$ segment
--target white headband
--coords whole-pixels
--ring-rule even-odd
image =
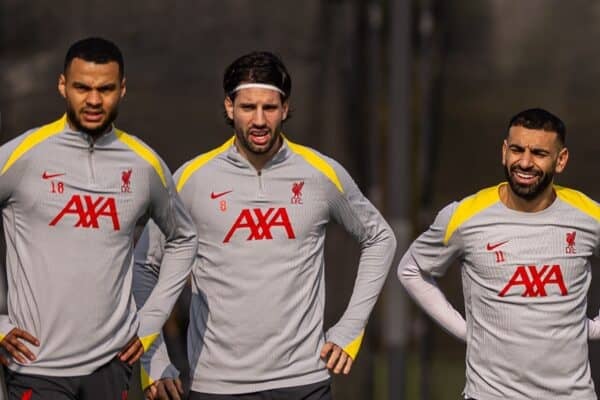
[[[242,89],[251,88],[257,88],[273,90],[278,92],[282,95],[285,96],[285,94],[282,90],[275,86],[270,84],[256,83],[245,83],[237,86],[231,93],[234,93]]]

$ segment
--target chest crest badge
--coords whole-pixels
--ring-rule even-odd
[[[576,252],[576,246],[575,248],[576,242],[575,244],[576,238],[576,231],[572,231],[574,232],[567,232],[566,235],[566,241],[567,245],[564,251],[568,254],[575,254]]]
[[[132,170],[130,167],[130,169],[122,171],[121,174],[121,192],[126,193],[131,193],[131,182]]]
[[[299,181],[301,182],[297,182],[293,183],[291,191],[292,191],[293,195],[291,199],[291,204],[303,204],[302,197],[302,190],[304,185],[304,181]]]

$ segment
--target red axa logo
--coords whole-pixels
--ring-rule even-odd
[[[300,181],[302,182],[297,182],[293,183],[292,190],[293,196],[291,199],[291,203],[294,204],[302,204],[302,189],[304,185],[304,181]]]
[[[576,231],[572,231],[574,232],[567,232],[566,235],[566,239],[567,245],[565,249],[566,254],[575,254],[576,252],[575,243],[576,235]]]
[[[66,205],[54,219],[48,225],[55,226],[63,217],[72,216],[77,217],[74,227],[87,228],[99,228],[99,218],[107,218],[111,221],[115,231],[120,230],[120,225],[115,200],[114,198],[100,196],[94,199],[91,195],[79,195],[77,194],[72,196]]]
[[[272,240],[273,238],[271,230],[275,228],[283,230],[289,239],[295,239],[295,234],[293,229],[286,208],[270,208],[266,210],[262,210],[258,208],[252,209],[243,209],[239,215],[231,228],[225,237],[222,243],[228,243],[234,234],[239,230],[249,233],[245,240]]]
[[[564,280],[560,265],[543,265],[541,268],[534,265],[526,266],[522,265],[517,267],[513,275],[505,287],[499,293],[499,297],[504,297],[511,288],[518,288],[522,291],[521,296],[526,297],[543,297],[547,296],[546,287],[549,285],[555,285],[559,289],[562,296],[568,295],[568,292]]]
[[[122,183],[121,188],[121,192],[128,193],[132,192],[131,191],[131,181],[132,169],[129,169],[125,171],[122,171],[121,177]]]

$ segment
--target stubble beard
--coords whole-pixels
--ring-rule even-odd
[[[76,130],[87,134],[95,138],[105,133],[112,124],[116,119],[118,115],[118,107],[116,106],[107,112],[106,119],[104,123],[96,128],[91,129],[86,127],[82,124],[81,119],[79,115],[75,109],[67,102],[66,110],[69,122],[71,123]]]

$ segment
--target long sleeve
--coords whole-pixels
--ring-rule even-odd
[[[465,342],[467,329],[465,318],[448,301],[435,282],[435,278],[444,275],[448,268],[460,257],[462,250],[462,243],[458,234],[453,235],[448,241],[444,238],[451,217],[456,207],[457,203],[451,203],[439,212],[435,220],[426,232],[421,234],[411,245],[400,261],[397,271],[398,278],[410,295],[425,312],[444,329],[459,339]]]
[[[139,335],[146,351],[158,336],[184,286],[197,251],[197,240],[195,228],[191,219],[174,187],[172,178],[168,173],[168,169],[164,166],[166,186],[158,179],[155,185],[151,186],[151,203],[150,216],[165,237],[160,265],[154,266],[158,272],[158,278],[156,284],[139,311],[140,324]]]
[[[164,237],[154,222],[149,221],[139,239],[135,250],[134,281],[133,291],[137,306],[141,308],[146,302],[158,280],[160,266],[163,254],[164,242]],[[165,344],[162,332],[148,350],[144,353],[141,359],[141,384],[144,389],[158,379],[167,378],[175,378],[179,376],[179,371],[171,364]]]
[[[466,341],[466,322],[463,317],[448,301],[437,285],[434,279],[422,271],[416,266],[416,262],[410,253],[406,253],[400,262],[398,268],[398,277],[400,281],[410,295],[426,313],[448,332],[463,341]]]
[[[12,155],[15,149],[23,140],[29,132],[27,132],[0,147],[0,206],[4,209],[11,201],[11,196],[12,192],[20,183],[25,163],[14,163]],[[1,277],[2,282],[0,288],[0,301],[1,305],[0,310],[0,340],[2,340],[10,331],[16,327],[10,319],[8,313],[7,305],[8,297],[8,279],[6,265],[6,256],[5,235],[12,237],[15,234],[10,229],[6,232],[6,228],[2,230],[2,253],[5,257],[3,259]],[[5,227],[9,220],[3,211],[3,226]]]
[[[354,359],[357,355],[361,344],[368,318],[375,304],[385,282],[396,248],[396,239],[390,227],[375,207],[365,198],[347,172],[336,163],[332,163],[336,168],[344,192],[340,194],[333,203],[333,216],[360,244],[361,254],[354,289],[348,305],[340,320],[327,331],[326,338],[341,347]]]

